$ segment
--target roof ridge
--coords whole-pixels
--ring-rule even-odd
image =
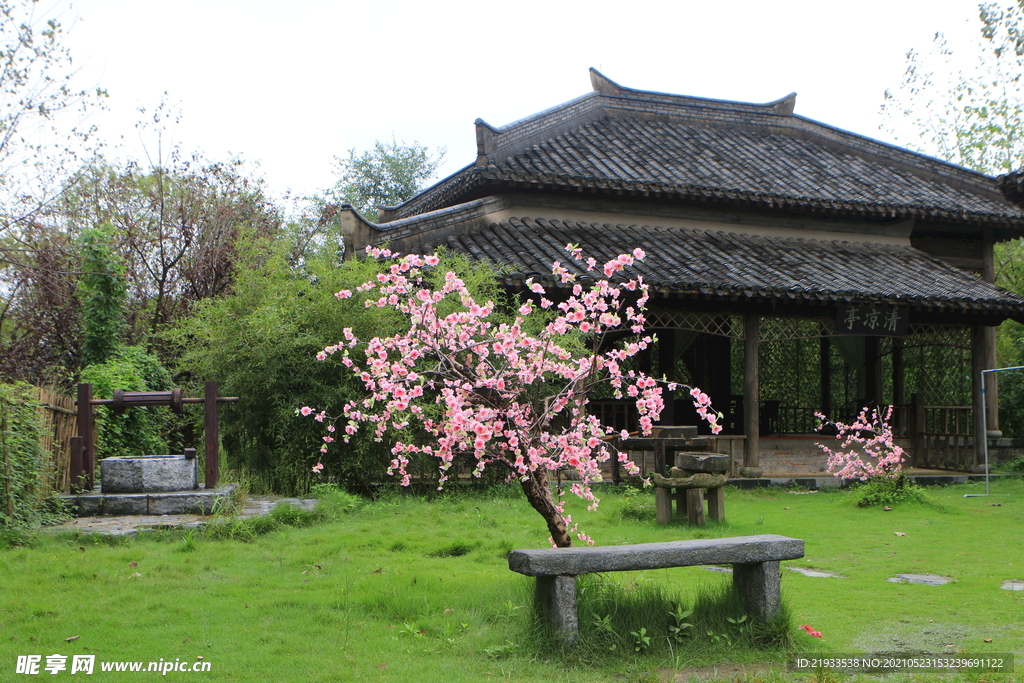
[[[669,103],[699,103],[704,106],[725,109],[751,110],[760,113],[768,113],[780,115],[788,115],[793,113],[797,96],[795,91],[781,98],[767,103],[753,103],[730,100],[708,98],[623,87],[591,66],[589,70],[592,86],[594,91],[607,97],[619,97],[627,99],[639,99]]]

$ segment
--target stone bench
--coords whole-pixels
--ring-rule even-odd
[[[775,535],[752,536],[613,546],[513,550],[508,557],[510,570],[536,578],[537,597],[555,631],[565,640],[574,641],[578,630],[576,591],[576,575],[616,571],[631,571],[701,565],[731,564],[733,568],[733,582],[743,600],[747,614],[753,619],[765,621],[774,618],[780,610],[780,561],[804,557],[804,540]]]

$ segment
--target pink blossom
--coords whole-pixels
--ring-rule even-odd
[[[300,410],[301,415],[305,416],[309,416],[313,411],[313,409],[308,406],[303,406]]]
[[[643,308],[647,300],[647,285],[638,277],[613,285],[606,280],[578,284],[573,273],[557,262],[551,265],[552,275],[571,287],[560,289],[557,304],[543,296],[518,308],[519,318],[506,323],[489,319],[495,303],[476,301],[464,282],[453,272],[445,273],[443,286],[434,289],[416,268],[439,263],[437,256],[395,256],[375,248],[367,252],[385,262],[376,280],[357,287],[358,292],[379,289],[379,297],[367,305],[392,308],[408,318],[409,330],[389,337],[358,341],[347,328],[344,341],[319,353],[325,358],[344,346],[342,365],[365,385],[367,397],[345,404],[341,414],[348,420],[341,438],[348,441],[365,423],[369,437],[384,441],[396,433],[419,432],[423,439],[393,442],[389,472],[406,485],[410,483],[409,458],[417,453],[436,458],[439,486],[447,481],[455,456],[468,453],[476,459],[472,474],[479,477],[490,463],[507,463],[523,486],[549,501],[555,516],[546,518],[553,528],[565,529],[558,542],[568,544],[570,534],[587,543],[593,542],[564,511],[563,501],[546,486],[548,473],[571,467],[577,476],[566,489],[595,508],[599,502],[590,485],[600,479],[601,464],[613,455],[632,476],[640,470],[627,456],[602,443],[605,436],[615,432],[586,411],[588,398],[605,383],[620,397],[627,395],[636,403],[642,431],[649,433],[665,405],[658,380],[627,368],[626,361],[653,343],[649,336],[614,348],[600,344],[601,336],[629,325],[639,336],[644,334]],[[610,277],[644,256],[639,249],[606,262],[600,270]],[[721,430],[706,394],[696,389],[691,398],[713,430]],[[596,340],[587,350],[564,342],[576,330]],[[321,453],[334,441],[334,420],[321,412],[316,418],[329,423]],[[543,309],[554,309],[561,314],[547,318],[543,325],[526,325],[525,317],[545,314]],[[545,288],[531,279],[525,283],[532,293],[545,295]],[[620,300],[624,289],[641,293],[627,305]],[[584,262],[581,248],[568,244],[572,259]],[[585,258],[589,269],[598,266],[593,258]],[[535,392],[542,385],[553,388],[548,392]]]

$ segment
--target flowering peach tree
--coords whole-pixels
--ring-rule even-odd
[[[834,423],[838,431],[836,438],[842,440],[841,450],[834,450],[822,444],[817,444],[828,456],[828,472],[834,476],[846,479],[858,479],[862,481],[877,478],[900,478],[905,451],[895,443],[892,429],[889,423],[892,413],[891,405],[882,414],[877,409],[865,407],[853,424]],[[825,422],[827,417],[820,413],[814,414]]]
[[[530,299],[513,311],[501,311],[493,301],[477,302],[461,278],[453,271],[432,279],[441,285],[430,288],[426,274],[440,263],[439,256],[399,255],[373,248],[367,252],[385,265],[375,280],[336,295],[340,300],[362,294],[367,307],[391,308],[407,316],[410,329],[392,337],[360,340],[347,328],[342,341],[324,348],[317,356],[320,361],[336,355],[366,385],[366,398],[346,404],[340,416],[329,418],[325,412],[303,406],[301,413],[326,423],[324,454],[338,435],[346,441],[361,429],[371,429],[376,440],[394,439],[389,471],[408,486],[410,457],[420,453],[437,459],[440,486],[448,480],[455,456],[469,453],[475,463],[474,474],[479,477],[488,466],[502,462],[548,525],[553,546],[570,547],[573,535],[592,544],[566,511],[561,491],[553,493],[548,476],[561,469],[574,473],[570,492],[588,502],[592,511],[599,504],[591,485],[601,479],[600,465],[614,457],[633,475],[638,467],[612,445],[616,432],[587,411],[588,399],[600,384],[609,384],[615,397],[635,401],[641,431],[647,435],[663,409],[663,383],[641,372],[625,369],[624,363],[653,342],[644,332],[648,289],[640,277],[626,278],[623,272],[644,255],[640,248],[599,265],[571,244],[566,249],[588,282],[557,261],[553,265],[553,292],[532,278],[526,281]],[[696,409],[717,434],[721,416],[711,409],[709,397],[698,389],[690,390]],[[607,342],[609,333],[637,335],[617,349]]]

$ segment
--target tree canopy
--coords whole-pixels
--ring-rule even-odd
[[[349,150],[347,158],[335,156],[339,177],[338,181],[328,194],[335,201],[349,203],[370,220],[377,220],[378,208],[396,206],[416,195],[433,176],[439,167],[445,153],[443,148],[437,150],[436,155],[416,142],[408,145],[393,138],[390,142],[376,141],[373,149],[358,153],[354,148]]]
[[[936,33],[932,45],[926,50],[912,49],[908,52],[904,79],[897,90],[887,90],[882,108],[886,129],[907,146],[985,173],[996,174],[1024,167],[1024,63],[1024,0],[1007,5],[989,2],[978,4],[979,32],[972,56],[974,67],[966,71],[956,69],[957,56],[942,32]]]

